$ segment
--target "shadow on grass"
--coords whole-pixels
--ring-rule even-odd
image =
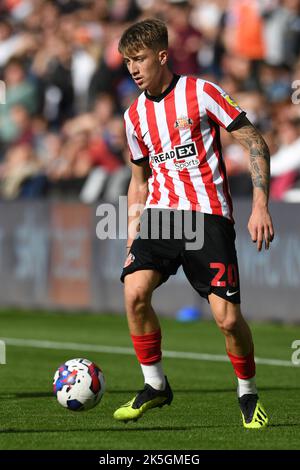
[[[236,387],[232,388],[220,388],[202,389],[198,388],[192,389],[180,389],[171,387],[174,393],[180,393],[195,394],[193,393],[201,394],[224,393],[229,393],[236,392]],[[258,386],[258,391],[280,391],[299,390],[300,392],[300,387],[294,386],[289,386],[285,387],[281,386]],[[131,390],[113,389],[115,390],[107,390],[107,393],[112,394],[137,393],[137,389]]]
[[[223,425],[211,425],[207,425],[185,426],[172,426],[140,427],[130,428],[123,426],[119,427],[103,428],[88,428],[60,429],[46,429],[42,430],[26,429],[8,429],[0,430],[0,434],[19,434],[32,433],[30,434],[39,433],[62,433],[85,432],[83,433],[92,432],[146,432],[151,432],[155,431],[159,432],[164,431],[168,432],[173,431],[188,431],[200,429],[216,428],[217,429],[227,427],[239,427],[241,426]]]
[[[12,399],[34,398],[54,397],[53,393],[49,392],[22,392],[18,393],[12,392],[8,392],[6,393],[0,394],[0,398],[1,400]]]
[[[224,389],[177,389],[172,387],[173,392],[176,393],[192,393],[190,394],[199,393],[227,393],[231,392],[236,391],[236,388]],[[112,394],[121,394],[125,393],[132,394],[130,393],[135,394],[137,393],[137,389],[131,390],[123,390],[116,389],[112,390],[107,390],[107,393]]]
[[[81,432],[83,433],[98,432],[102,433],[113,432],[146,432],[160,432],[164,431],[168,432],[179,431],[190,431],[208,429],[222,429],[227,428],[239,430],[248,434],[248,430],[243,429],[240,424],[232,425],[234,424],[202,424],[204,425],[176,426],[159,426],[139,427],[131,428],[123,426],[100,428],[87,428],[61,429],[45,429],[41,430],[29,429],[19,429],[9,428],[0,430],[0,434],[21,434],[60,433],[65,434]],[[283,428],[300,427],[300,423],[279,423],[277,424],[269,424],[268,429],[277,428]]]
[[[49,392],[8,392],[0,394],[0,399],[3,400],[15,399],[38,398],[46,398],[54,396],[52,392],[48,391]],[[183,393],[184,394],[210,394],[227,393],[231,393],[236,392],[236,388],[221,388],[201,389],[197,388],[193,389],[174,389],[173,387],[173,392],[177,394]],[[300,390],[300,387],[294,386],[282,387],[284,386],[261,386],[258,391],[285,391]],[[138,389],[115,389],[111,390],[109,389],[105,392],[110,395],[127,394],[136,394]]]
[[[38,398],[43,398],[52,397],[55,395],[51,392],[22,392],[18,393],[12,392],[0,393],[0,399],[3,400],[15,399]],[[187,390],[181,389],[173,389],[173,393],[188,393],[192,394],[197,393],[195,394],[208,393],[231,393],[237,390],[233,388],[231,389],[191,389]],[[122,394],[135,394],[139,391],[136,389],[124,389],[122,390],[116,389],[112,390],[106,390],[106,393],[115,395]]]

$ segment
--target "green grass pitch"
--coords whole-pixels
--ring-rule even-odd
[[[170,450],[199,449],[299,449],[300,421],[300,367],[284,367],[265,365],[257,365],[257,380],[261,399],[270,416],[270,426],[264,431],[243,430],[236,396],[236,381],[230,363],[168,358],[164,360],[165,371],[174,392],[174,399],[171,406],[149,411],[136,423],[117,423],[112,416],[115,409],[130,399],[143,385],[140,369],[134,356],[86,351],[49,349],[7,345],[7,365],[0,365],[0,449],[112,449]],[[116,315],[66,314],[5,310],[0,313],[0,338],[19,338],[125,347],[131,347],[125,317]],[[62,408],[52,395],[52,381],[55,370],[62,362],[75,357],[85,357],[97,363],[103,369],[107,385],[107,390],[100,404],[88,412],[75,413]],[[167,350],[217,354],[225,354],[223,337],[213,322],[203,321],[182,324],[172,319],[161,319],[163,334],[163,349]],[[295,339],[300,339],[300,327],[253,323],[252,327],[257,357],[290,360],[293,352],[291,345]]]

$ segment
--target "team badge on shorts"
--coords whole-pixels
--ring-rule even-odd
[[[124,266],[125,269],[127,267],[134,262],[135,258],[134,254],[131,253],[127,256]]]
[[[187,117],[188,116],[182,116],[178,118],[177,118],[174,124],[174,127],[177,128],[185,129],[190,127],[193,125],[193,121],[192,119]]]

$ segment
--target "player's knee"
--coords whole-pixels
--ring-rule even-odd
[[[218,302],[214,304],[213,308],[213,312],[217,325],[224,334],[234,334],[239,328],[242,317],[240,310],[240,306],[238,304],[234,304],[218,299]]]
[[[146,287],[141,285],[136,285],[127,284],[125,287],[125,300],[127,311],[133,314],[138,314],[143,313],[143,311],[148,309],[149,305],[150,305],[151,297]]]
[[[217,322],[218,325],[221,330],[225,335],[228,334],[233,334],[238,329],[239,325],[239,321],[237,317],[233,316],[225,316],[225,317],[218,321]]]

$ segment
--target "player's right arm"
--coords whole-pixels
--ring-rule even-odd
[[[137,101],[124,113],[124,119],[127,142],[129,148],[132,165],[132,174],[127,196],[128,198],[128,229],[127,250],[127,254],[129,253],[131,245],[139,230],[139,220],[144,208],[148,194],[148,179],[151,175],[151,170],[149,164],[149,149],[145,144],[142,136],[139,118],[137,111]]]
[[[132,163],[132,173],[128,191],[128,229],[127,250],[127,254],[129,253],[131,245],[137,234],[139,230],[139,219],[145,205],[148,194],[148,180],[151,175],[151,171],[148,161],[143,161],[137,165]]]

